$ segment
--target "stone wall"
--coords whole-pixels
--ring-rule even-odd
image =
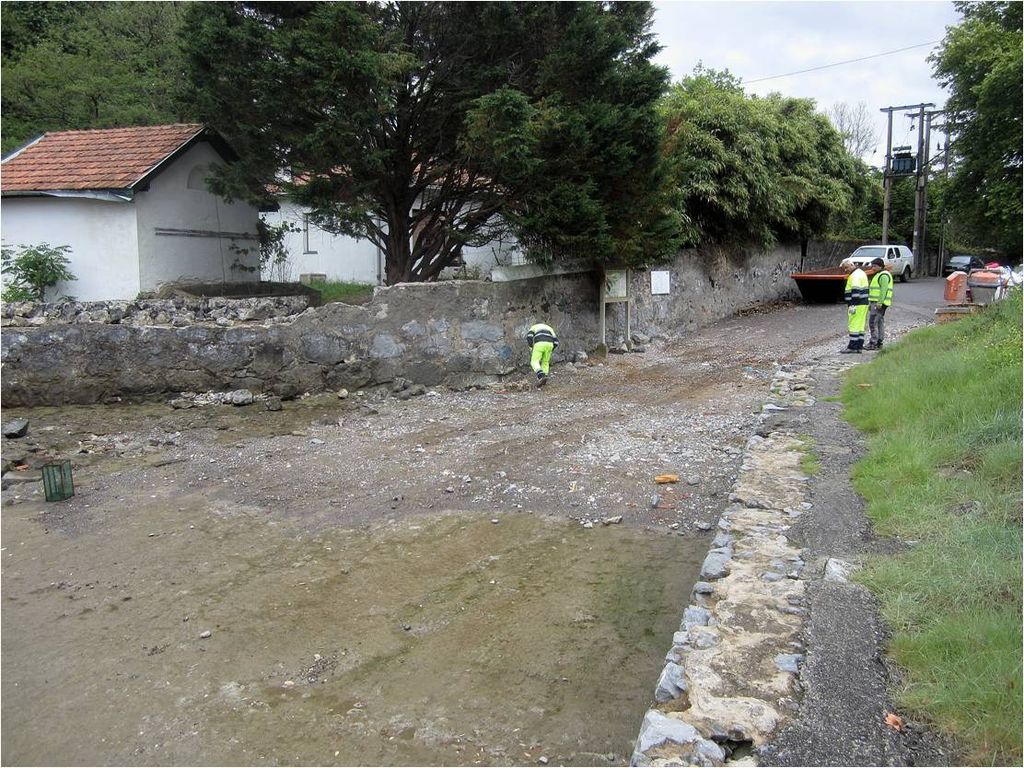
[[[499,283],[472,281],[398,285],[377,290],[371,302],[362,306],[335,304],[301,310],[280,298],[151,300],[80,305],[36,305],[27,310],[5,306],[0,341],[0,394],[5,405],[52,405],[171,395],[175,393],[245,389],[287,397],[307,392],[388,384],[398,377],[426,386],[443,385],[459,388],[487,382],[526,368],[529,358],[523,335],[530,324],[542,319],[556,327],[562,342],[554,357],[556,363],[598,346],[598,277],[593,273],[577,273]],[[799,296],[788,274],[799,267],[800,251],[798,246],[769,252],[685,251],[671,266],[671,293],[651,296],[649,272],[637,271],[633,276],[633,332],[673,336],[709,323],[755,304]],[[614,341],[616,306],[609,308],[608,341]]]
[[[651,336],[656,334],[679,335],[729,316],[742,309],[766,302],[799,298],[799,293],[789,274],[797,270],[800,259],[800,246],[777,248],[770,252],[716,249],[700,249],[686,250],[670,265],[651,269],[669,271],[670,294],[652,295],[650,271],[632,272],[630,294],[633,298],[631,313],[631,330]],[[614,343],[616,333],[623,334],[625,320],[622,305],[609,305],[607,336],[609,344]]]
[[[596,335],[597,282],[591,273],[505,283],[466,281],[426,284],[403,284],[379,290],[367,306],[332,304],[306,311],[287,322],[273,319],[245,322],[198,322],[178,327],[169,315],[164,324],[139,325],[120,322],[51,322],[30,327],[6,327],[0,335],[1,386],[4,405],[48,405],[101,402],[114,397],[137,398],[189,391],[246,389],[289,397],[305,392],[386,384],[398,376],[428,386],[443,384],[458,388],[480,383],[511,373],[526,362],[525,330],[541,317],[559,327],[563,352],[587,347]]]

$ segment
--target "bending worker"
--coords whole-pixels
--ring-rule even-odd
[[[848,323],[849,339],[848,346],[839,352],[843,354],[861,353],[864,345],[864,338],[868,312],[869,286],[867,275],[858,265],[850,263],[846,268],[849,274],[845,285],[844,299],[848,307]]]
[[[882,348],[884,339],[884,319],[887,308],[891,305],[893,293],[893,278],[891,272],[886,268],[884,260],[876,257],[872,262],[872,266],[878,267],[878,272],[871,278],[869,293],[869,314],[868,318],[869,334],[869,342],[865,348],[869,350],[877,350]]]
[[[554,330],[549,325],[542,323],[536,323],[529,328],[526,337],[527,344],[532,348],[531,361],[531,367],[537,376],[537,387],[543,386],[547,383],[552,352],[558,345],[558,340]]]

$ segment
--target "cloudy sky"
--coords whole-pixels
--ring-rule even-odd
[[[878,143],[876,152],[863,158],[878,168],[884,164],[887,118],[880,108],[932,102],[940,110],[948,97],[932,77],[932,68],[926,59],[944,37],[946,28],[961,21],[951,2],[888,2],[864,0],[857,2],[826,2],[806,0],[722,1],[656,0],[653,31],[664,48],[655,61],[669,68],[674,82],[691,73],[698,62],[711,69],[726,69],[742,80],[748,93],[765,95],[774,90],[786,96],[812,98],[823,113],[839,102],[855,107],[862,101],[877,118]],[[912,121],[898,112],[893,114],[893,146],[914,145],[917,140]],[[933,152],[938,137],[933,130]],[[810,68],[816,71],[789,75]],[[840,65],[853,59],[865,60]],[[896,53],[890,52],[921,45]]]

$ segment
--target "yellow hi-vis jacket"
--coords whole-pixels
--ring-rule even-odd
[[[891,305],[893,292],[893,277],[890,272],[883,269],[873,276],[870,283],[869,298],[869,303],[874,304],[879,304],[887,307]]]
[[[555,349],[559,343],[554,330],[548,325],[542,323],[538,323],[531,326],[526,336],[527,345],[533,348],[534,342],[551,342]]]
[[[844,299],[847,305],[855,307],[868,304],[869,282],[866,274],[861,268],[856,268],[848,277],[845,287],[844,295]]]

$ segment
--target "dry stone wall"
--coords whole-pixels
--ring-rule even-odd
[[[378,290],[369,305],[330,304],[291,316],[247,320],[227,318],[180,324],[169,313],[162,323],[88,322],[52,322],[4,328],[0,337],[0,358],[4,367],[0,383],[4,405],[48,405],[102,402],[110,398],[159,396],[180,392],[247,389],[290,398],[304,392],[387,384],[399,376],[426,386],[445,384],[459,389],[511,373],[526,362],[525,333],[530,324],[543,317],[558,327],[563,341],[562,352],[584,347],[596,334],[597,283],[591,274],[497,284],[474,281],[400,285]]]
[[[0,313],[0,394],[5,405],[53,405],[173,395],[182,392],[247,390],[288,398],[307,392],[386,385],[400,377],[417,385],[461,388],[489,382],[527,367],[529,352],[523,340],[528,326],[541,319],[556,327],[562,342],[553,359],[556,364],[599,345],[599,277],[594,273],[577,273],[506,282],[462,281],[400,285],[377,289],[371,302],[362,306],[335,304],[311,308],[306,297],[202,298],[54,304],[9,304]],[[800,266],[800,247],[764,251],[684,251],[670,266],[671,293],[652,295],[649,271],[633,272],[633,332],[675,337],[755,304],[799,296],[789,274]],[[607,339],[614,341],[617,306],[610,305]]]

